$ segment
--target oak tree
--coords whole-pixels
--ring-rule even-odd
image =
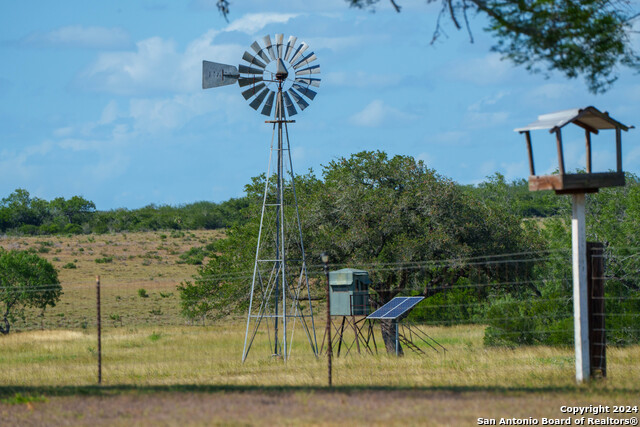
[[[5,334],[10,332],[11,322],[17,318],[25,316],[25,309],[30,308],[40,309],[43,313],[47,307],[53,307],[59,300],[62,293],[62,288],[58,279],[57,272],[51,263],[35,254],[26,251],[6,250],[0,248],[0,306],[3,325],[0,325],[0,333]]]

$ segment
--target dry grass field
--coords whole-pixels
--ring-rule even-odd
[[[426,357],[410,353],[400,359],[380,352],[374,356],[354,353],[334,359],[333,389],[326,389],[326,359],[313,357],[299,327],[289,362],[271,357],[265,333],[258,336],[247,363],[240,362],[244,333],[243,317],[199,325],[187,325],[179,315],[177,284],[195,274],[196,266],[180,263],[182,253],[222,237],[221,232],[201,231],[183,233],[162,232],[63,237],[3,237],[0,242],[4,248],[34,249],[58,267],[64,292],[61,302],[43,317],[16,323],[16,332],[0,337],[0,425],[281,425],[317,424],[324,425],[477,425],[477,417],[568,418],[559,409],[561,405],[640,405],[640,346],[608,349],[608,379],[581,386],[575,386],[572,348],[545,347],[489,348],[482,345],[483,326],[432,327],[423,329],[447,348],[447,353],[428,351]],[[95,275],[102,276],[103,360],[103,386],[96,386]],[[95,263],[95,259],[111,258],[110,262]],[[147,297],[140,296],[138,289],[145,289]],[[77,268],[61,268],[71,262]],[[321,315],[315,324],[324,325]]]

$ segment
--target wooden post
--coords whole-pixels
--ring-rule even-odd
[[[97,344],[98,366],[98,384],[101,384],[102,380],[102,374],[101,351],[101,313],[100,290],[100,276],[96,276],[96,292],[97,300],[96,298],[97,308]]]
[[[591,134],[589,130],[585,130],[586,146],[586,169],[587,173],[591,173],[592,171],[592,161],[591,156],[592,152],[591,147]]]
[[[617,167],[617,171],[618,173],[622,173],[622,159],[621,138],[621,129],[618,127],[616,127],[616,153]]]
[[[557,128],[556,133],[557,150],[559,166],[559,171],[560,175],[564,175],[565,173],[564,165],[563,150],[562,143],[561,130]]]
[[[588,380],[590,375],[589,342],[589,327],[587,281],[587,274],[586,255],[587,257],[585,222],[585,193],[573,194],[572,219],[572,247],[573,269],[573,294],[574,316],[574,331],[576,366],[576,382],[581,383]]]
[[[330,295],[330,290],[329,273],[328,266],[327,262],[324,262],[324,270],[326,281],[327,314],[326,329],[327,340],[328,346],[327,350],[328,374],[328,386],[331,387],[332,385],[332,348],[331,325]]]
[[[599,370],[602,377],[606,377],[606,343],[605,320],[604,279],[604,244],[597,242],[587,242],[587,266],[589,305],[589,328],[590,350],[591,376],[594,378]]]
[[[530,175],[533,176],[535,175],[535,171],[533,155],[531,139],[530,131],[525,131],[525,135],[526,139],[529,162]]]

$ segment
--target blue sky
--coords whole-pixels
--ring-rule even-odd
[[[18,187],[44,199],[81,195],[97,204],[98,209],[135,208],[150,204],[178,204],[206,200],[218,202],[241,195],[250,178],[266,170],[272,130],[242,97],[238,86],[201,90],[202,59],[237,65],[251,43],[267,34],[295,35],[308,43],[320,60],[322,83],[317,97],[289,128],[295,172],[320,171],[330,160],[363,150],[377,150],[414,156],[442,174],[464,184],[479,182],[496,171],[512,179],[528,176],[524,138],[512,130],[535,120],[540,113],[593,105],[626,124],[638,125],[639,76],[623,69],[619,80],[606,95],[590,95],[582,79],[568,80],[555,73],[548,79],[511,65],[489,50],[493,40],[481,31],[485,23],[478,17],[471,22],[476,43],[470,44],[466,33],[445,25],[448,37],[430,46],[438,7],[423,0],[401,0],[402,13],[398,14],[383,0],[375,13],[350,9],[343,0],[233,1],[228,23],[217,13],[214,0],[170,1],[158,0],[90,2],[21,0],[0,4],[0,197],[4,197]],[[543,131],[533,134],[537,171],[551,171],[555,166],[555,141]],[[605,131],[595,139],[594,168],[604,170],[615,167],[613,137]],[[635,129],[623,135],[624,169],[640,174],[640,132]],[[565,135],[565,158],[569,169],[584,165],[583,133],[575,131]]]

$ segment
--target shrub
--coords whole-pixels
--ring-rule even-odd
[[[98,263],[112,263],[113,261],[113,257],[109,256],[104,256],[106,257],[100,258],[95,259],[95,262]]]
[[[205,250],[201,247],[193,247],[186,252],[180,255],[180,260],[177,261],[178,264],[184,264],[184,263],[192,265],[202,265],[205,255]]]
[[[144,288],[140,288],[139,290],[138,288],[138,296],[142,298],[147,298],[150,296]]]
[[[76,264],[72,262],[68,262],[68,263],[62,266],[62,268],[67,269],[75,269],[77,268]]]
[[[80,234],[84,231],[83,230],[81,226],[77,224],[68,224],[63,228],[64,233],[71,234]]]

